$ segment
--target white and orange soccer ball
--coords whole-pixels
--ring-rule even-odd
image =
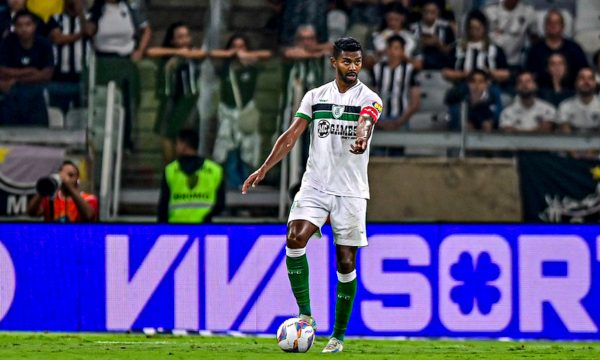
[[[307,322],[298,318],[290,318],[283,322],[278,329],[277,334],[277,339],[279,347],[286,352],[298,352],[303,353],[308,351],[313,344],[315,337],[315,332],[312,326]]]

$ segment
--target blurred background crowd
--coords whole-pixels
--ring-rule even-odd
[[[93,149],[85,151],[99,159],[99,145],[94,146],[93,129],[104,125],[102,116],[89,115],[106,99],[100,89],[113,80],[118,87],[123,110],[122,183],[136,189],[159,189],[164,167],[179,156],[175,139],[182,130],[191,129],[199,133],[198,154],[223,165],[225,188],[235,192],[251,170],[261,162],[276,137],[289,124],[304,92],[332,80],[335,74],[328,64],[334,39],[352,35],[364,45],[364,66],[359,78],[382,96],[384,111],[376,131],[393,133],[442,132],[597,134],[600,129],[600,1],[522,0],[280,0],[223,1],[170,0],[0,0],[0,131],[11,128],[16,134],[27,128],[85,131]],[[306,137],[298,155],[298,170],[290,162],[289,177],[283,180],[277,172],[266,182],[276,188],[297,185],[308,144]],[[414,155],[407,147],[386,145],[373,147],[372,155],[402,157]],[[91,190],[99,189],[99,160],[89,164]],[[598,159],[596,150],[570,151],[567,156],[583,159]],[[473,151],[467,155],[489,157],[507,154]],[[131,192],[130,197],[148,197],[146,192]],[[444,151],[443,156],[454,156],[452,151]]]

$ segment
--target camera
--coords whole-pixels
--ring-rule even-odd
[[[62,185],[62,181],[59,174],[56,173],[39,179],[36,184],[36,189],[39,194],[43,196],[53,196],[56,192]]]

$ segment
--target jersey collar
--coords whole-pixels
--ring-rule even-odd
[[[355,85],[348,89],[344,92],[341,92],[337,84],[337,82],[334,78],[333,82],[334,86],[338,93],[343,94],[347,93],[352,90],[356,88],[363,83],[357,78],[357,81]]]

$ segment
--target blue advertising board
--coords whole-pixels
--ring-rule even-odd
[[[289,286],[285,264],[285,225],[219,225],[197,226],[0,224],[0,330],[65,331],[121,331],[146,327],[224,332],[274,333],[280,322],[296,313],[297,308]],[[433,225],[368,225],[369,247],[360,250],[358,260],[358,291],[348,332],[349,336],[492,337],[566,339],[600,339],[600,226],[544,225]],[[330,227],[324,227],[324,238],[311,240],[308,247],[312,307],[322,335],[333,329],[336,283],[335,254]]]

